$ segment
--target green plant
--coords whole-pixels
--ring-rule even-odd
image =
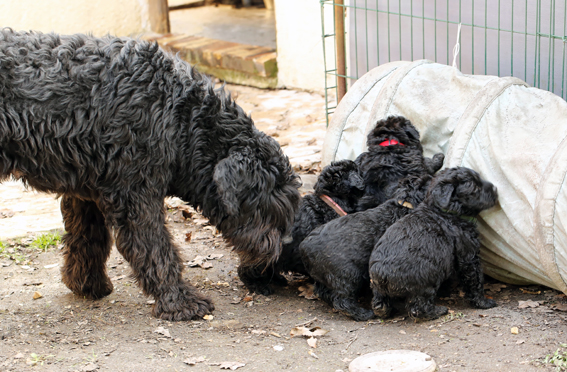
[[[36,248],[46,252],[50,246],[56,246],[61,240],[61,236],[57,233],[47,233],[39,236],[32,242],[32,246],[36,247]]]
[[[543,361],[544,364],[551,364],[555,366],[557,371],[567,371],[567,351],[563,351],[559,347],[552,355],[548,354]],[[567,347],[567,344],[560,344],[563,348]]]

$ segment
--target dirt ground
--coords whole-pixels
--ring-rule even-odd
[[[386,321],[355,322],[316,299],[310,299],[308,282],[298,277],[290,277],[290,285],[268,297],[249,295],[236,275],[237,258],[202,216],[192,211],[183,215],[179,200],[169,200],[168,226],[182,252],[186,266],[184,277],[213,299],[216,307],[212,318],[189,322],[167,322],[151,317],[151,301],[129,277],[129,266],[114,249],[107,266],[115,289],[111,295],[99,301],[84,300],[73,295],[60,281],[61,256],[60,245],[43,251],[30,245],[38,232],[27,234],[22,238],[7,237],[10,232],[22,227],[41,212],[53,212],[57,201],[34,212],[35,203],[31,202],[27,211],[16,202],[4,203],[8,196],[21,203],[34,198],[36,194],[14,191],[14,185],[0,185],[0,220],[5,236],[0,236],[4,247],[0,254],[0,371],[213,371],[231,369],[241,371],[348,371],[348,364],[357,357],[370,352],[397,349],[421,351],[430,355],[438,365],[438,371],[537,371],[554,370],[552,366],[541,361],[556,350],[567,351],[561,344],[566,342],[567,299],[562,293],[543,287],[506,285],[488,278],[486,294],[496,300],[498,307],[487,310],[472,309],[461,297],[457,289],[437,302],[450,308],[450,314],[437,320],[416,323],[401,312]],[[317,169],[317,154],[322,142],[322,98],[307,93],[288,91],[261,92],[248,88],[236,88],[239,103],[252,113],[261,129],[275,136],[289,153],[293,164],[301,171],[307,190],[314,177],[306,172]],[[311,347],[306,337],[290,336],[292,329],[300,326],[321,328],[329,332],[317,338],[316,348]],[[297,109],[292,108],[294,102],[301,102]],[[15,219],[27,213],[29,218]]]

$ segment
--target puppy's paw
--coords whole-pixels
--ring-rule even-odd
[[[106,274],[90,275],[86,281],[75,280],[64,273],[62,279],[62,280],[73,293],[79,296],[87,299],[96,300],[104,297],[112,293],[113,289],[113,284]]]
[[[392,315],[393,309],[385,303],[384,302],[381,302],[377,303],[373,303],[373,312],[376,317],[383,319],[389,318]]]
[[[483,309],[487,309],[492,308],[497,306],[497,304],[494,300],[486,298],[483,297],[472,301],[473,306],[477,308]]]
[[[350,313],[342,312],[351,317],[356,321],[366,321],[373,318],[375,315],[373,311],[371,310],[366,309],[362,308],[360,308]]]
[[[166,320],[173,321],[182,321],[202,319],[206,315],[214,311],[214,305],[210,299],[200,294],[193,287],[185,287],[177,291],[170,291],[162,294],[157,298],[152,312],[155,317]]]
[[[409,313],[410,317],[416,319],[431,320],[439,318],[439,317],[448,313],[448,308],[443,306],[434,306],[426,309],[422,309],[414,307],[415,308],[410,309]]]

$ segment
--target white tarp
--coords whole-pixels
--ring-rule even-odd
[[[445,167],[462,166],[472,168],[499,188],[499,204],[494,208],[481,214],[479,226],[483,244],[481,255],[485,272],[498,279],[517,284],[538,283],[567,292],[567,190],[565,186],[567,169],[567,102],[552,93],[531,87],[519,79],[488,76],[465,75],[452,67],[422,60],[414,62],[393,62],[382,65],[368,72],[352,86],[337,108],[329,125],[322,154],[323,166],[337,159],[353,159],[366,149],[366,136],[377,121],[390,115],[403,115],[419,129],[426,157],[442,151],[445,155]]]

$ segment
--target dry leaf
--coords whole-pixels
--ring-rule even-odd
[[[541,294],[541,291],[537,290],[537,291],[528,290],[523,288],[520,288],[520,291],[523,293],[527,294],[536,295]]]
[[[290,333],[292,337],[296,336],[315,337],[322,336],[329,332],[328,331],[320,328],[321,327],[315,327],[310,329],[302,326],[300,327],[296,327],[291,330]]]
[[[282,336],[277,333],[273,332],[270,332],[270,336],[271,335],[278,338],[282,338]]]
[[[190,242],[192,237],[192,232],[188,232],[187,234],[186,232],[185,241],[186,242]]]
[[[220,365],[220,369],[226,369],[235,370],[239,368],[244,367],[245,365],[244,363],[234,362],[222,362]]]
[[[266,331],[262,330],[252,330],[251,333],[253,334],[260,335],[262,334],[266,334]]]
[[[205,360],[205,358],[204,357],[200,357],[198,358],[188,358],[183,361],[185,363],[189,365],[195,365],[198,363],[204,362]]]
[[[214,316],[209,314],[204,316],[203,315],[203,319],[208,320],[213,320],[214,318]]]
[[[204,269],[208,269],[213,267],[213,265],[212,264],[208,262],[205,262],[200,265],[199,266]]]
[[[552,307],[553,310],[562,311],[567,311],[567,304],[553,304]]]
[[[511,333],[514,334],[518,334],[519,332],[518,328],[516,327],[512,327],[511,329]]]
[[[320,358],[311,350],[308,351],[309,355],[310,355],[315,358],[318,359]]]
[[[308,345],[312,348],[317,348],[317,339],[313,337],[311,337],[307,339],[307,341]]]
[[[43,297],[40,293],[36,291],[33,295],[33,299],[35,300],[39,299]]]
[[[225,255],[221,254],[210,254],[205,258],[208,260],[212,260],[221,258]]]
[[[209,220],[207,219],[203,219],[195,218],[197,219],[193,219],[193,221],[195,224],[202,225],[207,225],[209,224]]]
[[[168,330],[162,327],[158,327],[155,331],[154,329],[154,333],[157,333],[162,335],[168,338],[171,338],[171,336]]]
[[[405,335],[406,333],[406,331],[402,330],[400,330],[399,333]]]
[[[313,300],[317,299],[317,297],[314,293],[314,285],[310,283],[304,286],[300,286],[298,289],[300,292],[299,296],[305,297],[305,298],[309,300]]]
[[[494,292],[500,292],[501,290],[502,289],[508,287],[504,284],[500,283],[494,283],[492,284],[486,284],[484,285],[484,289]]]
[[[518,308],[522,309],[525,308],[535,308],[540,306],[539,302],[535,301],[528,300],[526,301],[518,301],[519,305],[518,304]]]
[[[253,301],[253,295],[247,294],[242,300],[242,301],[247,302]]]

